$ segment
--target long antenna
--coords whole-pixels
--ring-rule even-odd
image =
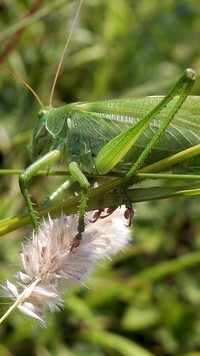
[[[36,93],[26,81],[21,78],[21,77],[11,70],[4,66],[0,64],[0,68],[5,71],[12,75],[13,76],[20,82],[26,86],[32,93],[35,97],[38,102],[41,106],[45,106],[44,105],[39,97]]]
[[[60,71],[64,58],[64,57],[73,33],[77,19],[79,15],[83,1],[84,0],[80,0],[79,3],[76,13],[76,14],[73,21],[68,38],[61,56],[54,80],[53,83],[51,90],[49,102],[50,107],[52,105],[52,101],[55,88],[58,78]]]

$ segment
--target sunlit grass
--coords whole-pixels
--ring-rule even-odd
[[[29,345],[30,355],[42,354],[103,355],[187,355],[200,349],[200,297],[199,252],[200,244],[199,197],[190,196],[134,204],[136,211],[133,226],[133,241],[129,249],[95,271],[94,280],[89,282],[90,289],[74,288],[65,297],[63,310],[47,321],[47,329],[41,330],[25,316],[16,311],[1,325],[1,336],[0,353],[20,355],[25,354]],[[199,14],[200,10],[198,1],[179,3],[175,1],[168,2],[146,1],[119,1],[116,7],[116,1],[85,1],[79,21],[71,42],[56,89],[53,102],[55,106],[73,101],[97,100],[133,94],[146,95],[164,94],[188,65],[198,71],[199,65]],[[49,14],[26,27],[18,42],[12,49],[3,64],[15,71],[25,79],[33,87],[44,102],[48,103],[50,91],[55,72],[76,7],[68,2],[52,11],[48,1],[43,1],[41,7],[49,8]],[[27,148],[36,119],[38,105],[27,90],[6,73],[1,72],[0,93],[0,149],[1,169],[23,169],[29,165],[30,161]],[[31,227],[25,227],[0,237],[0,254],[1,262],[0,277],[2,282],[9,278],[17,269],[19,262],[18,256],[24,236],[28,237],[31,232]],[[1,199],[0,211],[2,219],[27,213],[25,205],[19,190],[17,176],[7,176],[0,177]],[[2,5],[0,27],[1,32],[11,28],[15,24],[19,24],[29,6],[27,2],[12,1]],[[37,177],[30,182],[30,194],[39,202],[53,191],[59,182],[59,177]],[[2,298],[1,315],[9,307]],[[198,77],[193,93],[199,94],[199,82]],[[6,38],[3,42],[4,46],[10,38]],[[63,166],[55,167],[64,170]]]

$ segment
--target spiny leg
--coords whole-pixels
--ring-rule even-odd
[[[78,247],[82,238],[82,233],[84,232],[85,226],[84,220],[87,203],[88,195],[88,191],[90,184],[86,177],[81,171],[77,163],[78,162],[71,162],[69,165],[69,170],[72,175],[79,183],[81,187],[81,198],[79,207],[78,218],[78,231],[74,238],[73,239],[70,246],[70,251],[74,250],[73,249],[73,248]]]
[[[45,167],[50,165],[61,157],[61,152],[58,150],[53,150],[42,157],[25,169],[23,173],[19,175],[19,182],[20,188],[25,200],[31,220],[34,228],[38,230],[38,224],[39,226],[37,219],[36,214],[34,211],[32,203],[28,193],[27,184],[30,179],[35,175],[37,174],[37,172]]]
[[[185,100],[191,90],[194,83],[195,77],[195,72],[191,69],[187,69],[183,74],[169,93],[158,105],[160,107],[160,111],[165,107],[170,100],[171,100],[181,91],[174,106],[169,113],[166,119],[149,142],[141,154],[138,159],[126,175],[121,184],[119,190],[125,199],[126,205],[125,217],[131,219],[133,215],[132,203],[128,197],[126,191],[127,187],[130,185],[134,175],[150,153],[153,147],[157,141],[163,133]],[[156,115],[157,113],[157,106],[156,109]],[[156,117],[154,115],[152,119]]]
[[[173,108],[163,124],[157,131],[133,166],[127,174],[119,188],[119,192],[122,194],[127,205],[127,210],[125,215],[130,217],[133,213],[131,201],[127,198],[126,189],[130,184],[134,175],[149,154],[152,148],[164,131],[186,98],[190,91],[195,79],[195,72],[191,69],[186,69],[182,75],[167,95],[147,115],[136,124],[127,129],[116,136],[105,145],[103,147],[98,154],[95,160],[96,169],[102,175],[111,171],[124,157],[140,136],[153,119],[157,117],[157,116],[172,99],[177,98]],[[181,92],[180,96],[176,97],[179,92]]]

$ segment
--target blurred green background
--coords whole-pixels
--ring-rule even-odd
[[[199,196],[154,202],[137,203],[133,229],[133,242],[129,249],[95,272],[93,281],[88,282],[90,289],[74,288],[67,293],[63,310],[49,318],[47,329],[40,329],[34,321],[16,311],[0,326],[0,355],[76,355],[113,356],[180,355],[195,356],[200,355],[200,252]],[[200,65],[200,4],[198,0],[184,1],[132,0],[84,0],[80,15],[68,49],[54,95],[53,104],[57,106],[73,101],[87,101],[126,96],[165,94],[184,69],[190,66],[197,71],[197,81],[192,93],[198,95],[200,91],[198,76]],[[0,0],[0,62],[15,71],[33,87],[44,103],[48,103],[51,88],[57,66],[77,8],[77,1],[34,1]],[[29,91],[6,72],[0,71],[0,168],[23,169],[30,164],[27,147],[37,116],[38,104]],[[28,229],[22,229],[0,239],[0,280],[5,281],[18,269],[20,244],[24,235],[28,236]],[[17,176],[0,178],[1,204],[0,209],[1,219],[27,211],[19,190]],[[31,182],[30,191],[34,197],[46,196],[60,183],[58,178],[37,178]],[[34,3],[33,21],[25,17]],[[22,30],[16,43],[11,43],[18,29]],[[1,304],[0,315],[7,309],[8,305]]]

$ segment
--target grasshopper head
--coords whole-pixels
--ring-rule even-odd
[[[49,107],[42,107],[40,111],[38,113],[38,120],[36,124],[33,132],[32,143],[31,147],[29,147],[30,155],[32,160],[34,161],[43,156],[48,152],[49,152],[52,146],[53,142],[53,138],[46,128],[46,122],[48,115],[49,111],[53,108]]]

